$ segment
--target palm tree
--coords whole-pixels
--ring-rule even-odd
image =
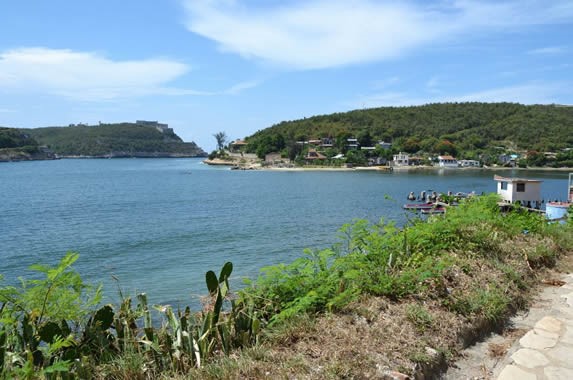
[[[217,147],[219,151],[222,151],[227,141],[227,136],[225,132],[221,131],[221,132],[216,133],[213,135],[215,138],[217,142]]]

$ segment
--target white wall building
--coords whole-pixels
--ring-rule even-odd
[[[392,165],[395,166],[409,166],[409,156],[408,154],[403,152],[399,152],[398,154],[393,155],[393,160]]]
[[[446,155],[442,156],[438,156],[438,166],[441,167],[446,167],[457,168],[458,166],[458,161],[453,157],[449,155]]]
[[[480,167],[480,162],[476,160],[459,160],[458,163],[460,167]]]
[[[497,194],[499,194],[504,202],[511,203],[518,201],[524,206],[533,207],[537,207],[541,205],[541,182],[543,181],[538,180],[514,178],[508,178],[495,175],[494,180],[498,182],[497,187]]]

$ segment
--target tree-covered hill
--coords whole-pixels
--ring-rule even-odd
[[[287,151],[288,156],[293,156],[291,150],[296,148],[296,142],[329,137],[333,139],[334,147],[342,149],[348,137],[356,137],[363,147],[381,141],[392,142],[394,151],[400,150],[412,153],[442,154],[445,147],[450,147],[448,153],[455,153],[464,158],[473,158],[495,147],[501,146],[508,150],[523,151],[555,152],[567,148],[573,147],[573,107],[554,105],[524,105],[512,103],[444,103],[419,106],[374,108],[312,117],[299,120],[281,122],[269,128],[259,131],[246,139],[248,143],[248,151],[257,153],[261,156],[272,151]]]
[[[29,129],[24,130],[37,140],[39,144],[47,146],[57,154],[61,156],[127,157],[187,157],[206,156],[205,152],[193,142],[186,143],[170,129],[162,131],[152,126],[141,125],[134,123],[120,123],[116,124],[102,124],[94,126],[78,125],[63,127],[53,127]]]
[[[20,148],[25,147],[37,147],[38,145],[37,141],[28,134],[20,130],[12,128],[0,127],[0,149]]]
[[[54,155],[48,150],[41,148],[38,143],[30,134],[20,130],[12,128],[0,127],[0,162],[5,161],[16,161],[42,159],[49,159],[54,158]]]

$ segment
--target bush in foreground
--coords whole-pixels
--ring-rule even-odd
[[[499,324],[518,308],[526,305],[527,293],[538,270],[554,264],[559,255],[573,249],[572,225],[549,224],[540,216],[516,210],[505,214],[499,213],[494,195],[469,199],[456,208],[450,208],[445,216],[423,221],[415,219],[401,230],[391,223],[372,224],[359,220],[342,227],[339,242],[327,250],[306,250],[304,256],[291,263],[264,268],[260,277],[235,294],[230,293],[228,281],[233,264],[225,263],[218,277],[212,270],[205,275],[208,294],[203,311],[175,310],[168,306],[149,307],[145,294],[138,295],[136,307],[128,297],[119,305],[98,306],[102,291],[84,284],[71,266],[79,256],[69,253],[56,267],[34,266],[46,278],[22,282],[20,287],[0,288],[0,373],[6,378],[149,378],[181,376],[213,378],[228,377],[296,376],[327,378],[379,375],[382,369],[396,369],[412,373],[427,367],[436,352],[444,358],[455,357],[461,340],[468,344],[483,330]]]

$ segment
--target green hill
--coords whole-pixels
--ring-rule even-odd
[[[296,141],[303,141],[330,137],[333,141],[334,149],[343,150],[347,138],[356,137],[362,146],[370,146],[379,141],[392,142],[394,151],[405,151],[411,153],[430,154],[451,153],[463,158],[476,158],[498,152],[502,146],[504,151],[521,151],[558,152],[564,149],[573,147],[573,107],[553,105],[524,105],[512,103],[445,103],[403,107],[385,107],[316,116],[299,120],[282,122],[246,138],[249,152],[257,153],[261,156],[272,151],[281,151],[292,158],[297,155]]]
[[[162,131],[152,126],[133,123],[118,123],[116,124],[102,124],[94,126],[76,125],[65,127],[53,127],[30,129],[24,131],[30,134],[39,144],[47,146],[58,155],[65,157],[79,156],[102,157],[201,157],[207,154],[193,142],[185,143],[169,127]]]
[[[0,149],[11,149],[28,147],[32,150],[36,149],[38,145],[37,141],[28,134],[20,130],[12,128],[0,127]]]
[[[56,156],[48,150],[39,146],[38,142],[28,133],[21,130],[12,128],[0,127],[0,162],[45,159],[52,159]]]

